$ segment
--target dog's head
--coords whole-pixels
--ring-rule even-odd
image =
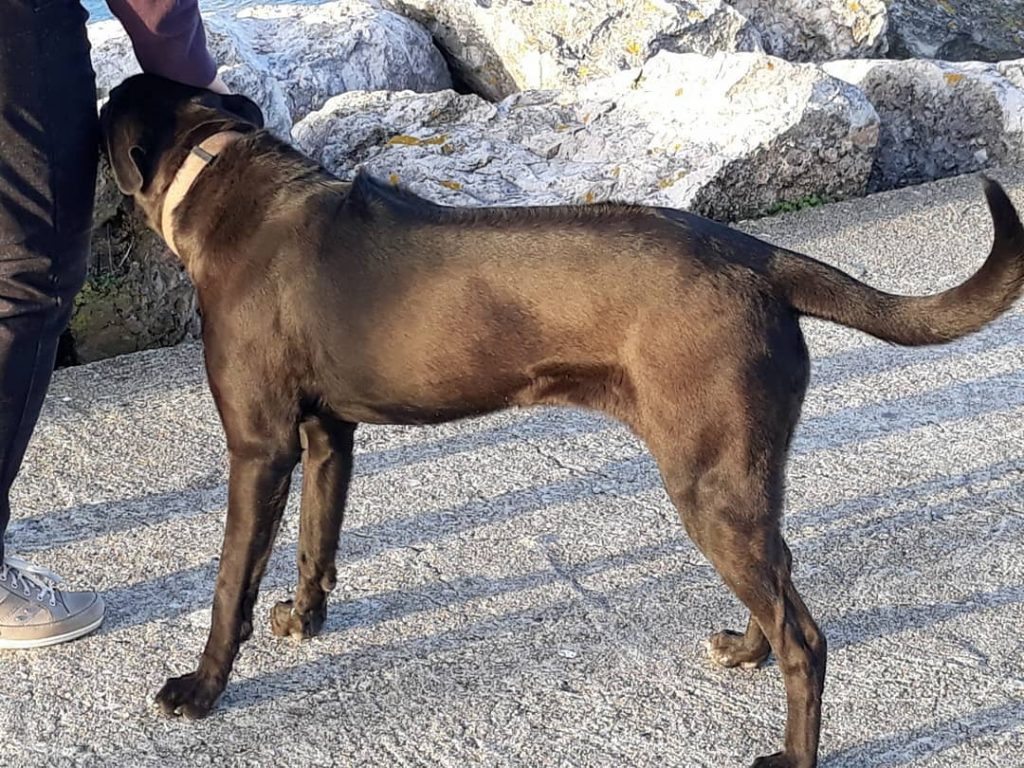
[[[213,133],[226,130],[249,131],[264,127],[263,113],[253,101],[241,95],[221,95],[208,90],[182,84],[153,75],[143,74],[129,78],[113,89],[100,114],[103,150],[109,160],[116,183],[123,194],[132,197],[152,224],[168,186],[192,146]]]

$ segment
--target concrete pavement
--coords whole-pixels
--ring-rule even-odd
[[[785,700],[777,668],[724,672],[706,661],[702,641],[715,629],[741,626],[746,614],[682,532],[649,457],[624,429],[589,414],[564,411],[517,412],[433,429],[361,428],[356,473],[339,562],[339,582],[324,635],[301,645],[271,637],[265,615],[293,584],[297,508],[293,497],[263,588],[255,633],[214,716],[197,723],[164,720],[148,703],[166,676],[192,670],[205,639],[226,501],[224,440],[202,374],[199,346],[187,345],[59,372],[15,495],[8,547],[102,593],[110,612],[100,633],[69,645],[40,651],[0,654],[0,766],[609,766],[741,766],[780,746]],[[853,332],[806,320],[814,361],[812,385],[789,471],[787,532],[796,560],[798,586],[831,641],[822,752],[826,768],[1024,766],[1024,310],[1023,306],[984,333],[949,347],[905,351]],[[990,227],[979,183],[968,177],[756,222],[745,229],[837,264],[888,290],[926,293],[951,285],[975,269],[989,249]],[[1024,211],[1024,173],[1002,174],[1019,207]]]

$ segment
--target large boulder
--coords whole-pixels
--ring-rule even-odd
[[[921,60],[887,61],[842,61],[824,65],[828,72],[862,89],[874,106],[881,119],[880,145],[869,185],[869,191],[889,189],[979,170],[993,164],[1024,163],[1024,59],[999,64],[942,62]]]
[[[719,51],[760,51],[760,36],[747,20],[722,0],[646,0],[626,3],[616,0],[384,0],[389,5],[425,25],[448,56],[452,68],[469,89],[493,101],[520,90],[562,88],[639,66],[661,50],[710,54]]]
[[[199,322],[195,293],[180,263],[167,250],[161,239],[126,211],[119,211],[114,217],[97,227],[93,232],[90,276],[77,298],[69,329],[73,350],[70,356],[75,362],[86,363],[113,356],[176,343],[199,332]]]
[[[1024,58],[1024,0],[889,0],[889,34],[891,55],[902,58],[931,58],[952,61],[977,61],[994,62]]]
[[[824,61],[840,58],[873,57],[884,55],[888,47],[886,34],[888,14],[884,0],[771,0],[730,0],[730,4],[756,25],[762,34],[764,47],[768,53],[793,61]]]
[[[495,106],[477,97],[444,92],[435,94],[349,93],[334,98],[295,126],[293,134],[299,147],[342,176],[351,178],[359,167],[438,202],[458,205],[556,203],[586,203],[612,199],[692,209],[718,218],[733,219],[765,213],[780,202],[812,197],[842,198],[864,193],[878,137],[878,117],[861,92],[809,65],[796,65],[761,54],[719,54],[713,57],[662,52],[641,68],[574,88],[514,94]]]
[[[219,74],[229,87],[254,99],[262,107],[269,129],[287,138],[292,124],[323,104],[329,97],[348,90],[398,90],[435,91],[451,87],[452,81],[443,57],[424,28],[370,0],[335,0],[319,5],[274,5],[247,7],[234,16],[215,12],[207,14],[205,22],[210,50],[219,65]],[[116,20],[88,25],[99,100],[103,100],[111,87],[140,71],[126,33]]]
[[[366,0],[335,0],[318,5],[269,5],[247,8],[239,13],[237,22],[274,77],[284,86],[293,122],[320,107],[331,96],[351,90],[407,90],[427,92],[451,88],[452,82],[445,60],[426,31],[415,22]]]

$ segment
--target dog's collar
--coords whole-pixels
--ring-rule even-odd
[[[185,198],[201,172],[228,146],[245,135],[236,131],[223,131],[208,137],[192,148],[179,168],[167,189],[162,207],[160,227],[164,240],[175,255],[179,255],[173,236],[172,217],[175,210]]]

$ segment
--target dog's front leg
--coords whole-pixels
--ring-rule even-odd
[[[298,554],[299,580],[294,599],[280,602],[271,611],[271,627],[277,636],[305,639],[318,634],[326,618],[327,595],[334,588],[336,579],[335,557],[352,469],[355,424],[314,418],[302,423],[300,430],[303,453],[303,477]]]
[[[291,474],[297,462],[297,456],[240,456],[233,453],[230,462],[228,510],[225,534],[214,598],[210,634],[197,670],[185,676],[169,679],[157,695],[156,700],[165,714],[180,714],[191,719],[207,715],[225,687],[242,639],[246,608],[250,611],[265,567],[287,498]]]

